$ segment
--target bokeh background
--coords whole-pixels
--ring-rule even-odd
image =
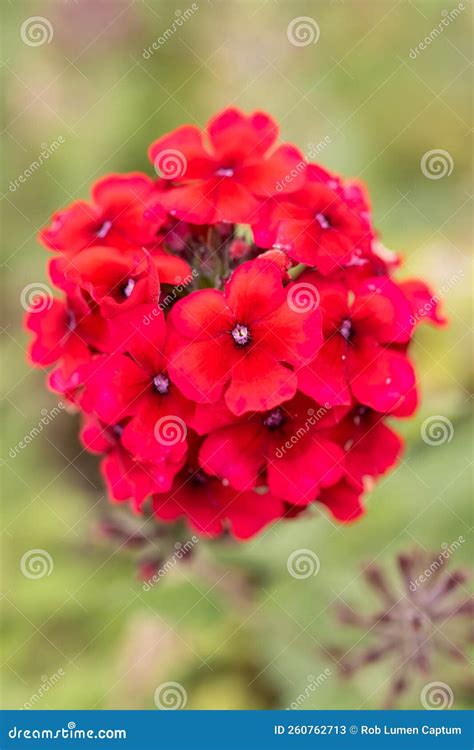
[[[417,47],[457,4],[452,2],[354,0],[320,2],[236,0],[161,1],[92,0],[24,2],[2,3],[3,149],[3,371],[2,650],[2,704],[8,708],[21,708],[49,680],[35,708],[155,708],[154,690],[166,680],[184,685],[190,708],[268,709],[288,706],[304,693],[301,708],[380,708],[402,658],[385,659],[343,682],[331,655],[333,647],[352,655],[371,642],[369,634],[338,623],[334,607],[344,599],[359,613],[372,613],[378,606],[360,572],[365,562],[376,561],[394,578],[395,554],[417,547],[439,554],[445,545],[464,538],[448,563],[453,569],[469,563],[471,521],[469,501],[472,434],[469,429],[471,320],[470,262],[472,241],[470,196],[472,113],[470,60],[471,6],[464,0],[461,11],[421,49]],[[29,283],[46,282],[47,252],[36,243],[36,234],[54,210],[87,195],[90,183],[106,172],[143,170],[151,174],[145,151],[152,139],[185,122],[202,125],[217,109],[234,104],[245,110],[266,109],[280,121],[283,138],[296,142],[304,151],[321,142],[319,161],[330,169],[362,178],[371,192],[375,221],[387,246],[403,253],[406,262],[399,276],[423,275],[440,294],[451,325],[441,331],[422,325],[414,349],[424,401],[415,419],[399,425],[408,442],[404,460],[368,497],[366,517],[354,526],[337,527],[322,513],[276,526],[244,546],[198,544],[195,559],[176,567],[149,591],[144,591],[135,569],[135,554],[101,538],[96,525],[109,513],[94,460],[86,460],[77,441],[77,419],[62,410],[26,449],[14,448],[58,402],[44,387],[44,374],[27,368],[20,293]],[[472,679],[466,666],[438,652],[428,677],[412,677],[400,707],[420,708],[420,692],[427,681],[442,681],[452,688],[455,708],[467,708]],[[299,548],[310,548],[320,559],[318,575],[297,581],[287,573],[287,556]],[[34,581],[21,574],[20,561],[26,550],[45,549],[55,563],[50,574]],[[287,25],[301,15],[317,21],[320,33],[317,42],[298,47],[288,41]],[[54,34],[42,44],[26,44],[21,37],[22,23],[36,15],[48,20]],[[437,414],[452,424],[451,438],[431,446],[422,440],[421,424]],[[436,148],[449,153],[448,173],[438,179],[427,178],[419,167],[424,154]],[[197,7],[152,55],[143,54],[187,9]],[[17,180],[45,147],[59,141],[47,160],[21,183]],[[316,690],[306,687],[321,674]]]

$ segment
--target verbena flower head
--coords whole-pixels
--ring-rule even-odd
[[[277,143],[279,127],[267,113],[246,114],[232,107],[214,117],[204,130],[186,125],[156,140],[148,152],[158,178],[138,173],[105,176],[92,187],[91,201],[78,201],[54,215],[50,226],[40,232],[40,240],[53,254],[48,268],[51,281],[59,291],[55,300],[36,299],[25,318],[33,338],[28,354],[33,365],[50,368],[49,386],[83,414],[81,439],[85,449],[99,455],[110,499],[166,522],[183,518],[201,536],[231,534],[238,539],[249,539],[273,521],[292,518],[315,507],[325,508],[339,522],[355,521],[364,511],[364,491],[397,463],[403,444],[387,421],[413,414],[418,400],[416,376],[408,350],[418,322],[445,323],[427,286],[420,280],[396,281],[399,259],[381,252],[364,187],[307,162],[295,146]]]

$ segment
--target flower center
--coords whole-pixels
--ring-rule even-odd
[[[317,213],[315,216],[316,221],[319,223],[322,229],[326,229],[330,228],[331,225],[328,219],[325,214],[321,213]]]
[[[122,288],[121,290],[123,295],[128,299],[131,295],[135,286],[136,281],[130,278]]]
[[[230,167],[222,167],[218,169],[217,169],[215,173],[217,176],[228,177],[232,177],[234,174],[234,169]]]
[[[191,484],[193,484],[197,487],[201,487],[208,482],[209,478],[201,469],[195,469],[191,467],[189,469],[190,476],[190,480]]]
[[[246,325],[238,323],[234,328],[231,333],[234,340],[239,346],[243,346],[247,345],[250,341],[250,333],[249,329]]]
[[[117,424],[113,425],[110,427],[110,431],[113,437],[116,438],[120,439],[121,435],[122,435],[124,427],[121,425],[117,423]]]
[[[153,379],[153,385],[155,389],[160,395],[164,395],[168,393],[170,384],[169,378],[164,374],[163,373],[156,375]]]
[[[353,417],[353,421],[356,426],[360,426],[363,416],[369,411],[367,407],[363,406],[359,406],[361,407],[358,407]]]
[[[281,408],[276,408],[268,413],[268,414],[263,421],[263,424],[270,430],[274,430],[278,428],[283,423],[284,417]]]
[[[112,221],[108,220],[105,220],[99,230],[97,231],[96,236],[101,239],[105,238],[112,226]]]
[[[350,319],[345,319],[342,323],[339,330],[341,334],[346,341],[349,341],[351,337],[353,331],[352,330],[352,323]]]
[[[76,328],[77,322],[76,317],[74,313],[71,309],[68,309],[66,315],[66,326],[68,330],[72,331]]]

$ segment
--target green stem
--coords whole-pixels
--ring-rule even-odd
[[[307,268],[306,264],[301,263],[297,265],[290,269],[288,273],[292,280],[295,281]]]

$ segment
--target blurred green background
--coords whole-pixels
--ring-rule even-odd
[[[46,680],[59,673],[60,679],[34,704],[38,708],[154,708],[154,690],[166,680],[183,684],[190,708],[285,708],[306,690],[311,675],[331,672],[303,701],[301,708],[379,708],[398,662],[382,661],[342,683],[328,651],[334,645],[353,655],[371,638],[336,621],[333,606],[342,599],[364,614],[377,607],[360,574],[362,564],[374,559],[393,574],[395,554],[416,546],[437,553],[460,536],[470,540],[470,315],[471,208],[469,204],[472,119],[470,59],[471,8],[468,3],[420,52],[409,55],[456,5],[444,2],[330,1],[317,3],[198,0],[196,9],[152,55],[143,54],[192,4],[185,2],[94,0],[2,3],[3,149],[3,374],[2,647],[2,704],[9,709],[24,706]],[[368,497],[366,518],[347,528],[336,527],[323,513],[278,525],[244,546],[197,545],[196,560],[179,566],[147,593],[136,576],[133,554],[100,539],[94,528],[108,510],[95,462],[80,454],[76,417],[61,412],[26,449],[10,452],[58,401],[45,389],[43,373],[27,368],[20,298],[26,284],[46,281],[46,254],[34,237],[53,211],[86,194],[91,182],[108,171],[150,170],[145,151],[152,139],[185,122],[204,124],[213,112],[233,103],[245,110],[266,109],[281,122],[282,136],[306,150],[324,140],[319,159],[328,168],[364,179],[372,196],[375,221],[387,246],[405,255],[401,278],[421,274],[437,290],[456,277],[443,301],[451,326],[440,331],[422,325],[413,350],[424,400],[416,418],[399,426],[408,443],[402,464]],[[420,690],[428,680],[444,681],[454,690],[454,708],[468,707],[469,670],[439,655],[428,678],[413,679],[400,707],[420,708]],[[297,581],[287,571],[287,555],[299,548],[311,548],[320,558],[320,574]],[[433,447],[424,443],[419,432],[423,421],[434,414],[448,418],[455,430],[451,441]],[[55,563],[50,575],[34,581],[19,570],[23,553],[36,548],[48,551]],[[296,46],[288,41],[287,24],[300,15],[316,20],[321,34],[315,44]],[[419,166],[423,155],[434,148],[449,152],[453,172],[439,179],[427,179]],[[50,40],[36,46],[22,42],[21,25],[34,15],[47,19],[54,32]],[[13,190],[11,186],[45,146],[64,140],[44,164]],[[454,569],[469,562],[469,544],[462,544],[449,563]],[[249,594],[247,576],[258,580]]]

